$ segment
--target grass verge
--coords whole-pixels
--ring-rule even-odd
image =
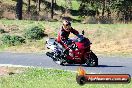
[[[0,87],[3,88],[81,88],[79,87],[84,88],[132,88],[132,83],[126,84],[88,84],[81,86],[80,85],[76,83],[76,73],[74,72],[60,70],[50,69],[34,68],[28,68],[28,70],[26,70],[26,72],[18,74],[11,75],[7,76],[0,77]]]
[[[94,52],[98,54],[123,56],[132,56],[132,36],[131,38],[132,32],[132,24],[86,24],[74,23],[73,21],[72,27],[76,29],[81,33],[82,30],[86,31],[85,32],[85,36],[89,38],[90,39],[92,43],[91,48]],[[0,20],[0,27],[4,29],[9,32],[7,34],[13,35],[12,34],[18,35],[22,35],[25,29],[29,26],[34,25],[43,27],[45,29],[44,34],[45,32],[48,36],[49,37],[57,37],[57,32],[58,32],[60,27],[62,23],[60,22],[56,22],[38,21],[28,21],[24,20],[20,21],[16,20]],[[44,50],[44,43],[46,39],[45,37],[44,39],[37,41],[29,42],[20,46],[7,47],[3,48],[1,45],[0,49],[1,51],[5,50],[6,51],[11,51],[16,52],[14,51],[25,52],[40,52]],[[71,33],[70,37],[74,37]],[[1,33],[0,37],[2,35]],[[14,29],[16,30],[13,30]]]

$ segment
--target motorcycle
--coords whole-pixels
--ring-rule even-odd
[[[77,37],[70,40],[72,40],[72,44],[69,46],[64,45],[63,47],[60,43],[59,44],[55,38],[50,38],[47,40],[46,41],[46,48],[50,49],[51,51],[52,52],[48,52],[45,54],[53,59],[53,61],[58,62],[60,63],[58,64],[65,66],[63,65],[70,64],[86,64],[87,66],[94,67],[98,66],[98,59],[96,55],[94,54],[90,48],[91,43],[92,44],[88,38],[84,37],[84,32],[83,30],[81,37]]]

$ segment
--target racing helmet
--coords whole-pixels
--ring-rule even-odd
[[[71,25],[70,21],[66,20],[64,20],[63,23],[63,27],[66,31],[70,31],[71,27]]]

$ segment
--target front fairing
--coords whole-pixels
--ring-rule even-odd
[[[84,49],[88,47],[92,44],[89,40],[90,39],[85,38],[81,41],[75,41],[76,46],[77,44],[78,49]]]

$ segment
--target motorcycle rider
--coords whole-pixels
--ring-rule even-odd
[[[72,33],[77,36],[79,36],[79,32],[71,27],[71,23],[67,20],[65,20],[64,19],[63,24],[58,34],[57,42],[59,42],[63,47],[64,45],[64,44],[68,46],[72,44],[72,40],[71,40],[68,38],[70,34],[71,33]]]
[[[68,38],[70,34],[71,33],[72,33],[77,36],[79,37],[80,36],[78,31],[74,29],[71,27],[71,23],[67,20],[65,20],[64,19],[63,24],[58,33],[57,42],[61,44],[63,49],[63,51],[65,55],[69,55],[69,50],[65,49],[65,45],[69,47],[72,47],[70,45],[72,44],[72,40]],[[62,62],[58,62],[61,64],[66,61],[66,58],[64,58],[60,61]]]

